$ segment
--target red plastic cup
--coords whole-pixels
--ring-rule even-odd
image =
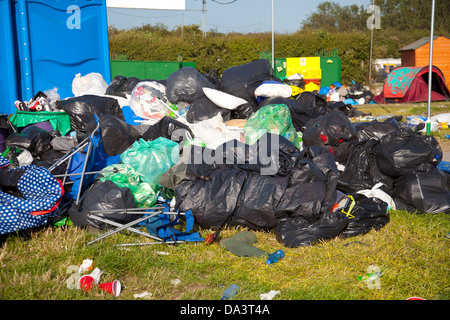
[[[103,290],[117,297],[120,294],[121,290],[121,284],[119,280],[114,280],[113,282],[105,283],[97,285]]]
[[[90,290],[95,283],[95,279],[92,276],[88,275],[84,275],[79,279],[79,283],[80,289],[82,289],[86,292]]]

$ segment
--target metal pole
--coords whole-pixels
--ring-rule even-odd
[[[204,39],[206,39],[205,21],[206,21],[206,0],[203,0],[203,11],[202,9],[203,13],[203,29]]]
[[[429,64],[428,85],[428,99],[427,110],[428,108],[426,127],[426,134],[430,134],[431,130],[431,102],[432,80],[432,72],[433,56],[434,24],[435,4],[435,0],[432,0],[431,24],[430,37],[429,58]]]
[[[374,27],[372,24],[371,33],[370,51],[369,66],[369,81],[368,85],[370,86],[372,81],[371,80],[371,75],[372,57],[373,39],[373,31]],[[372,9],[374,9],[375,1],[376,0],[373,0],[372,5]]]
[[[273,72],[275,72],[274,54],[274,0],[272,0],[272,64]]]

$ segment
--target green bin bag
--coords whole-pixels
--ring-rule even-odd
[[[278,134],[284,137],[293,143],[298,148],[300,148],[299,139],[292,122],[289,107],[284,104],[270,104],[261,108],[248,119],[243,129],[245,137],[245,143],[251,145],[255,143],[266,133]]]
[[[163,137],[151,141],[147,141],[142,138],[134,143],[131,147],[121,154],[121,163],[105,167],[102,173],[101,181],[110,180],[120,187],[128,187],[131,191],[139,207],[151,207],[156,201],[161,189],[159,181],[163,174],[178,162],[179,158],[179,144]],[[116,172],[112,169],[119,169]]]

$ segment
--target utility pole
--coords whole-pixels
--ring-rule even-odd
[[[272,0],[272,68],[274,73],[275,71],[275,64],[274,59],[275,61],[274,54],[274,1]]]
[[[203,29],[204,39],[206,39],[206,28],[205,30],[206,22],[206,0],[203,0],[203,10],[202,8],[203,14]]]

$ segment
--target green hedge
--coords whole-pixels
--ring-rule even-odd
[[[182,36],[180,28],[173,31],[161,30],[161,28],[142,27],[129,30],[119,30],[110,28],[109,35],[110,51],[119,54],[126,54],[128,60],[167,61],[176,61],[181,53],[184,61],[195,62],[198,70],[203,73],[207,73],[210,69],[216,69],[220,77],[224,70],[230,67],[247,63],[259,58],[261,52],[271,51],[271,33],[229,34],[219,34],[212,32],[208,32],[205,39],[198,26],[184,26]],[[339,55],[342,62],[342,83],[347,84],[353,80],[367,85],[368,79],[370,48],[370,32],[333,33],[323,30],[307,30],[289,34],[275,34],[275,58],[315,56],[316,52],[324,50],[338,49]],[[373,49],[373,59],[380,58],[396,58],[400,57],[398,49],[428,34],[427,30],[406,31],[404,32],[388,30],[374,30]]]

